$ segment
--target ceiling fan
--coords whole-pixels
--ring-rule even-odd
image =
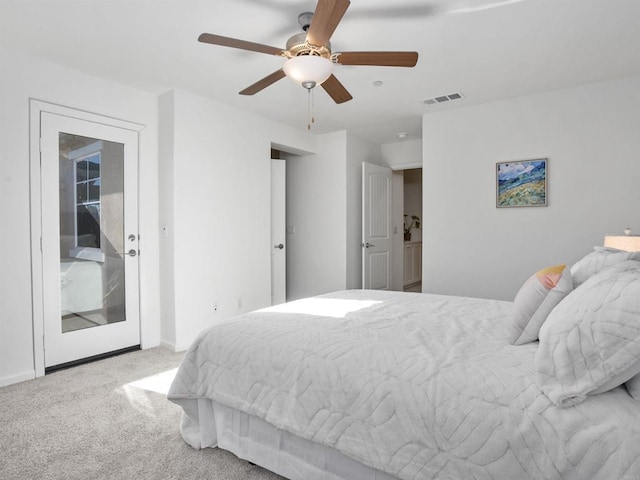
[[[304,32],[291,36],[284,49],[203,32],[198,38],[200,42],[279,56],[287,59],[282,67],[241,91],[240,95],[253,95],[286,76],[299,83],[310,92],[316,85],[320,85],[338,105],[354,98],[332,73],[333,65],[356,65],[406,67],[412,67],[417,64],[418,52],[373,51],[332,52],[329,40],[340,22],[350,4],[350,0],[318,0],[315,11],[300,14],[298,20]]]

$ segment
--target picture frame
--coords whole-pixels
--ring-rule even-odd
[[[496,163],[496,208],[527,207],[539,207],[548,205],[548,158],[536,158],[534,159],[500,162]]]

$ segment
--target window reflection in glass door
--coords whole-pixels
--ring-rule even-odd
[[[125,321],[124,249],[124,144],[60,132],[59,137],[60,233],[61,325],[62,333]]]

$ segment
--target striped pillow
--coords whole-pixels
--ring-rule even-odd
[[[523,285],[517,294],[514,300],[513,321],[511,342],[514,346],[528,343],[538,340],[539,330],[549,314],[558,303],[573,290],[573,284],[570,269],[566,268],[566,265],[562,264],[542,269],[530,277]]]

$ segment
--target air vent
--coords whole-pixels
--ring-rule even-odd
[[[463,95],[459,92],[448,94],[446,95],[442,95],[426,99],[421,102],[425,105],[431,105],[443,103],[450,101],[457,100],[463,98]]]

